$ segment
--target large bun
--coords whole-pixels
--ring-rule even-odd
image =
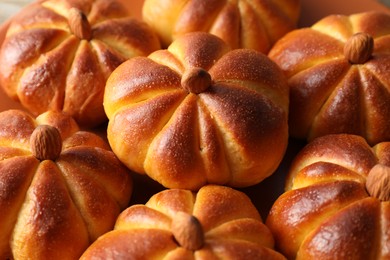
[[[64,0],[49,0],[37,2],[21,10],[19,14],[12,18],[0,51],[0,84],[8,95],[19,102],[30,112],[36,116],[48,110],[64,111],[75,118],[79,125],[90,127],[96,126],[107,120],[102,106],[105,83],[108,77],[115,68],[124,61],[133,56],[146,55],[160,48],[160,43],[154,31],[145,23],[130,17],[123,6],[115,0],[78,1]]]
[[[341,15],[331,15],[316,23],[310,28],[305,28],[293,31],[278,41],[269,53],[269,57],[281,67],[288,79],[290,87],[290,103],[289,124],[291,136],[311,140],[316,137],[328,134],[345,133],[361,135],[372,145],[376,143],[390,139],[390,75],[388,71],[390,64],[390,17],[389,13],[371,12],[366,12],[349,16]]]
[[[46,112],[35,119],[28,114],[18,110],[11,110],[0,113],[0,259],[77,259],[92,241],[104,233],[112,229],[119,213],[128,205],[132,191],[132,182],[128,170],[115,156],[105,141],[95,134],[79,130],[78,126],[72,118],[59,112]]]
[[[266,223],[273,233],[276,241],[276,248],[290,259],[389,259],[390,238],[388,232],[390,225],[390,191],[389,187],[390,173],[390,142],[382,142],[371,148],[361,136],[353,135],[340,134],[319,137],[303,148],[293,161],[286,183],[286,192],[279,197],[272,207]]]
[[[264,55],[252,50],[244,49],[231,51],[223,41],[211,34],[198,32],[188,34],[176,40],[168,49],[155,52],[148,57],[136,57],[124,63],[113,72],[108,80],[104,100],[104,107],[109,119],[108,138],[113,151],[130,169],[140,173],[145,173],[168,188],[198,189],[206,183],[223,184],[238,187],[256,184],[274,172],[278,166],[286,150],[288,139],[287,115],[288,111],[288,89],[284,76],[278,67]]]
[[[159,34],[162,44],[167,46],[178,37],[187,33],[198,31],[208,32],[217,36],[224,40],[232,48],[250,48],[265,53],[267,53],[271,47],[277,40],[288,32],[296,28],[300,10],[300,2],[296,0],[272,0],[274,1],[262,0],[251,1],[245,0],[234,1],[208,0],[167,0],[163,1],[155,0],[146,0],[143,6],[143,19]]]

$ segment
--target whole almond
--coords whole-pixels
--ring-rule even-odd
[[[178,212],[172,220],[171,228],[173,233],[174,237],[180,246],[186,249],[191,250],[196,250],[200,249],[203,245],[204,241],[204,235],[202,227],[198,219],[194,216],[184,212]]]
[[[41,161],[48,160],[56,160],[59,156],[62,150],[62,139],[59,130],[55,127],[48,125],[39,125],[33,132],[30,138],[30,145],[32,153],[37,159]]]
[[[69,14],[68,21],[70,29],[73,34],[80,39],[86,40],[90,40],[91,36],[91,27],[89,22],[86,16],[83,12],[76,8],[72,8],[71,10],[70,8]]]
[[[368,192],[371,196],[376,198],[382,201],[390,201],[390,167],[380,164],[376,164],[370,171],[367,177],[366,182],[366,188]]]
[[[210,74],[205,70],[201,68],[195,67],[196,68],[191,68],[185,71],[182,77],[181,83],[182,87],[190,93],[199,94],[203,92],[211,85],[212,81]]]
[[[348,39],[344,47],[344,54],[347,60],[352,64],[363,64],[369,60],[372,56],[373,51],[374,47],[374,41],[372,36],[366,33],[361,32],[355,34]]]

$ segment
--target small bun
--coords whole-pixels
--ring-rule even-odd
[[[390,220],[389,186],[390,172],[390,142],[382,142],[372,147],[361,136],[341,134],[318,137],[302,149],[294,159],[291,166],[286,183],[286,190],[274,203],[267,218],[266,223],[274,235],[276,242],[276,247],[289,259],[369,259],[373,256],[377,259],[386,259],[390,257],[389,252],[382,249],[390,247],[390,242],[385,230],[389,230]]]
[[[260,0],[254,1],[242,0],[238,1],[180,0],[168,0],[163,1],[155,0],[145,0],[142,12],[143,19],[157,32],[164,47],[168,46],[179,37],[187,33],[199,31],[211,33],[221,38],[233,49],[240,48],[250,48],[267,54],[271,47],[277,40],[288,32],[296,28],[300,12],[300,1],[296,0],[282,0],[274,1]]]
[[[204,259],[264,259],[281,260],[286,259],[273,248],[273,238],[267,227],[263,223],[258,212],[249,199],[244,193],[227,187],[212,185],[205,185],[196,194],[188,190],[177,189],[165,190],[153,195],[145,205],[133,205],[122,212],[117,220],[114,230],[103,235],[87,249],[80,259],[84,260],[91,259],[108,259],[115,252],[115,259],[149,259],[158,257],[160,259],[193,259],[197,257]],[[196,237],[195,233],[202,233]],[[193,249],[190,245],[197,245]]]
[[[8,110],[0,113],[0,215],[0,259],[78,259],[87,247],[102,234],[111,230],[119,213],[128,205],[132,192],[132,181],[129,170],[118,160],[105,141],[95,134],[81,130],[72,118],[61,112],[48,111],[35,118],[25,112],[18,110]]]
[[[290,97],[289,124],[291,136],[310,141],[317,137],[329,134],[348,133],[362,136],[372,145],[384,141],[390,140],[390,79],[388,71],[390,64],[390,57],[388,53],[390,49],[390,42],[386,39],[390,34],[390,14],[375,11],[355,14],[350,16],[340,15],[331,15],[319,21],[311,27],[294,30],[286,35],[275,44],[269,53],[269,57],[281,67],[288,79],[290,90]]]
[[[0,50],[0,85],[9,97],[21,103],[23,107],[35,116],[50,110],[64,111],[75,119],[80,126],[91,128],[101,124],[107,120],[102,104],[106,80],[113,70],[128,58],[140,55],[145,56],[160,48],[160,42],[154,31],[144,22],[131,17],[118,0],[98,0],[96,1],[38,1],[21,10],[16,16],[11,18],[11,22]]]

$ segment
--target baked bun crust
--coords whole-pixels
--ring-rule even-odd
[[[114,0],[94,0],[82,1],[60,0],[39,1],[23,9],[12,19],[0,50],[0,83],[7,95],[18,101],[30,112],[35,116],[50,110],[64,111],[75,118],[79,125],[90,127],[96,126],[107,120],[102,104],[105,84],[108,77],[115,68],[124,61],[133,56],[146,55],[160,48],[160,43],[154,31],[145,23],[130,17],[125,8],[118,2]]]
[[[290,32],[277,42],[269,53],[269,57],[281,67],[288,79],[290,88],[290,100],[289,123],[291,136],[311,140],[321,135],[343,133],[361,135],[372,145],[382,141],[390,140],[390,75],[388,71],[390,64],[390,17],[389,13],[373,12],[364,12],[349,16],[339,15],[331,15],[319,21],[310,28],[304,28]],[[369,40],[366,41],[362,35],[366,35]]]
[[[292,164],[286,183],[286,192],[279,197],[271,208],[266,224],[271,230],[275,237],[277,250],[291,259],[388,259],[390,255],[390,237],[388,231],[390,227],[390,191],[389,187],[390,173],[390,142],[382,142],[371,148],[362,136],[342,134],[317,137],[299,152]]]
[[[81,259],[107,259],[111,258],[122,259],[199,259],[285,259],[282,255],[273,250],[273,238],[267,227],[263,223],[259,214],[247,196],[243,193],[227,187],[212,185],[206,185],[196,193],[186,190],[175,189],[165,190],[154,195],[150,199],[145,205],[134,205],[123,211],[116,222],[115,229],[102,236],[86,250]],[[193,221],[200,223],[200,229],[203,235],[202,244],[195,249],[189,250],[185,243],[181,243],[180,235],[175,232],[176,224],[182,227],[186,224],[178,218],[181,214],[190,216]],[[196,232],[189,232],[191,241]]]
[[[99,236],[113,228],[116,218],[123,209],[127,207],[132,191],[132,181],[129,174],[129,170],[117,159],[105,141],[98,136],[90,132],[80,131],[78,126],[72,118],[60,112],[46,112],[35,119],[28,114],[18,110],[8,110],[0,114],[0,259],[77,259],[89,245]],[[50,134],[40,131],[47,128],[51,129]],[[55,155],[53,159],[48,159],[51,155]]]
[[[208,183],[221,184],[237,187],[254,185],[273,173],[279,165],[287,147],[288,137],[287,115],[288,111],[288,88],[284,76],[278,67],[264,55],[253,50],[244,49],[231,51],[221,39],[208,33],[197,32],[188,34],[178,39],[166,50],[157,51],[146,57],[135,57],[119,66],[111,75],[107,83],[104,99],[104,107],[109,119],[107,136],[113,150],[120,160],[135,172],[144,173],[168,188],[179,188],[195,190]]]
[[[199,31],[208,32],[217,36],[224,40],[232,48],[247,48],[254,49],[263,53],[267,53],[271,47],[277,40],[288,32],[296,28],[300,10],[300,3],[296,0],[275,0],[271,1],[263,0],[250,1],[246,0],[233,1],[209,0],[193,0],[189,1],[185,0],[145,0],[143,7],[143,20],[147,22],[157,33],[160,37],[163,46],[168,46],[178,37],[187,33]]]

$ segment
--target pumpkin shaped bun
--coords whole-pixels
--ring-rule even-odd
[[[178,37],[187,33],[199,31],[210,33],[219,37],[225,41],[232,49],[241,48],[247,48],[254,49],[263,53],[268,53],[271,47],[277,40],[288,32],[296,28],[300,12],[300,0],[294,0],[196,0],[145,0],[142,11],[143,20],[149,24],[158,34],[163,46],[167,46]]]
[[[75,121],[61,112],[46,111],[35,119],[25,112],[17,110],[8,110],[0,113],[0,259],[78,259],[86,248],[99,236],[112,229],[119,213],[128,205],[132,191],[132,181],[128,170],[116,157],[110,149],[106,141],[91,132],[80,131]]]
[[[125,62],[114,71],[108,79],[104,99],[104,107],[109,119],[107,134],[110,145],[119,159],[133,171],[146,174],[166,187],[196,190],[208,183],[240,187],[254,185],[273,173],[279,165],[287,147],[288,137],[287,117],[288,111],[288,90],[286,81],[280,69],[266,56],[253,50],[242,49],[230,51],[229,47],[219,38],[207,33],[198,32],[185,35],[179,38],[166,49],[157,51],[146,57],[135,57]]]
[[[282,253],[290,259],[330,259],[334,260],[349,259],[363,260],[370,259],[390,259],[390,142],[382,142],[372,147],[360,135],[336,134],[316,138],[299,152],[292,164],[286,183],[286,192],[279,197],[272,207],[266,222],[275,237],[277,250]]]
[[[87,127],[93,127],[99,125],[107,120],[102,104],[106,80],[113,70],[124,61],[133,56],[146,55],[160,48],[160,43],[154,31],[145,23],[130,17],[125,8],[115,0],[87,0],[83,1],[65,0],[38,1],[21,10],[11,21],[0,51],[0,84],[8,96],[18,101],[30,112],[35,116],[50,110],[64,111],[75,118],[79,125]]]
[[[177,189],[165,190],[153,195],[145,205],[140,204],[131,206],[122,212],[117,220],[114,230],[103,235],[90,246],[82,256],[80,260],[95,259],[226,259],[246,260],[251,259],[285,259],[281,254],[273,250],[274,240],[268,228],[264,225],[258,212],[247,196],[243,193],[228,187],[212,185],[206,185],[196,193],[187,190]]]
[[[289,126],[291,136],[309,140],[328,134],[338,134],[343,133],[361,135],[372,145],[382,141],[390,140],[390,73],[388,73],[390,65],[390,14],[378,12],[365,12],[348,16],[342,15],[331,15],[315,23],[312,27],[294,30],[283,37],[275,44],[269,53],[269,57],[281,67],[288,79],[290,90]]]

